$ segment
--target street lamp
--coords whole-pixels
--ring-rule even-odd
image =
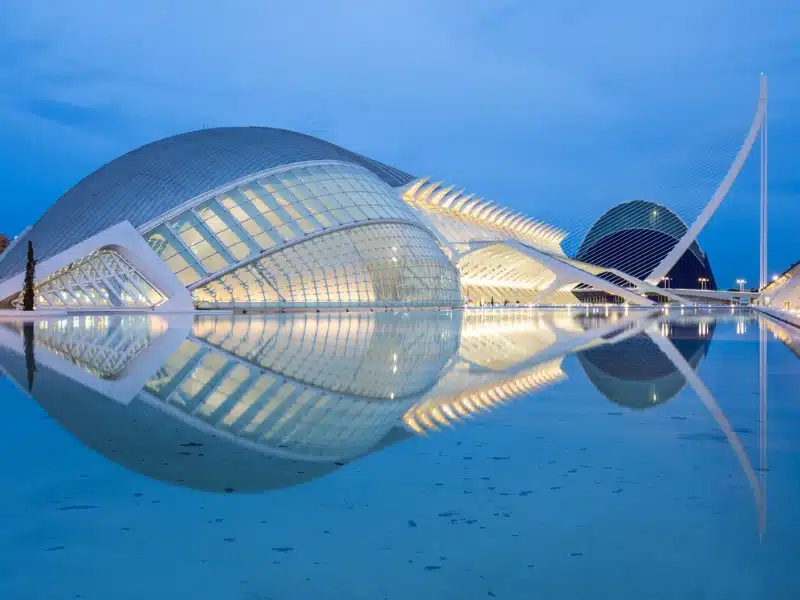
[[[670,287],[669,283],[671,280],[671,278],[669,277],[663,277],[662,280],[664,283],[664,288],[668,288]]]
[[[744,292],[744,286],[747,280],[739,278],[741,279],[737,279],[736,282],[739,286],[739,288],[740,292]]]
[[[704,277],[700,277],[699,279],[698,277],[698,281],[701,285],[701,289],[704,290],[706,289],[706,284],[709,280],[709,279]]]

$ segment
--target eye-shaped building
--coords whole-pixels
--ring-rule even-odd
[[[607,214],[591,230],[577,258],[567,257],[560,246],[567,232],[452,186],[412,175],[314,137],[290,131],[263,127],[228,127],[195,131],[157,141],[132,151],[99,168],[64,194],[33,226],[17,237],[0,257],[0,303],[6,307],[20,306],[29,244],[36,258],[35,307],[65,309],[148,309],[168,311],[211,309],[398,307],[452,307],[469,304],[577,303],[584,290],[598,291],[635,305],[653,304],[646,294],[659,293],[644,270],[606,261],[606,237],[594,235],[612,220]],[[711,273],[704,255],[694,243],[686,254],[698,257],[693,269]],[[668,230],[668,248],[679,242]]]

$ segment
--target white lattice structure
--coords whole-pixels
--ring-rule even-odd
[[[521,242],[561,252],[560,243],[566,238],[567,233],[553,226],[475,195],[467,193],[463,190],[456,190],[454,185],[446,185],[442,182],[429,182],[430,177],[423,177],[410,184],[402,193],[403,199],[414,208],[423,212],[448,239],[452,243],[467,243],[474,240],[494,239],[498,240],[515,239]]]
[[[94,252],[60,269],[37,283],[34,292],[36,306],[53,308],[66,307],[118,308],[153,308],[166,301],[166,297],[151,283],[144,277],[121,255],[109,248],[105,248]],[[14,302],[14,306],[22,306],[23,292]]]

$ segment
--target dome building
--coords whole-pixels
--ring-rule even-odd
[[[577,260],[603,267],[616,269],[644,281],[688,231],[687,226],[675,213],[665,206],[650,201],[636,200],[617,205],[601,216],[588,231],[576,255]],[[703,287],[712,291],[718,288],[707,256],[695,240],[670,270],[659,286],[684,289],[698,289]],[[616,282],[616,276],[607,273],[600,276]],[[579,297],[598,294],[576,291]]]
[[[451,306],[459,304],[458,274],[416,215],[392,190],[412,180],[412,176],[319,139],[290,131],[258,127],[205,129],[157,141],[121,156],[89,175],[63,195],[0,261],[0,293],[10,302],[21,288],[28,240],[34,244],[37,262],[36,307],[143,308],[199,308],[265,306],[372,306],[376,305]]]

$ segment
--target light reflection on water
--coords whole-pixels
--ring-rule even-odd
[[[561,310],[506,309],[399,313],[381,312],[179,316],[105,315],[0,322],[0,364],[6,376],[6,414],[0,439],[6,481],[15,483],[0,501],[7,536],[0,537],[0,598],[76,597],[308,598],[505,597],[640,597],[782,597],[797,586],[798,533],[790,506],[800,500],[796,431],[800,382],[800,334],[785,323],[757,318],[747,310],[631,311],[605,308]],[[779,418],[768,431],[768,405]]]

